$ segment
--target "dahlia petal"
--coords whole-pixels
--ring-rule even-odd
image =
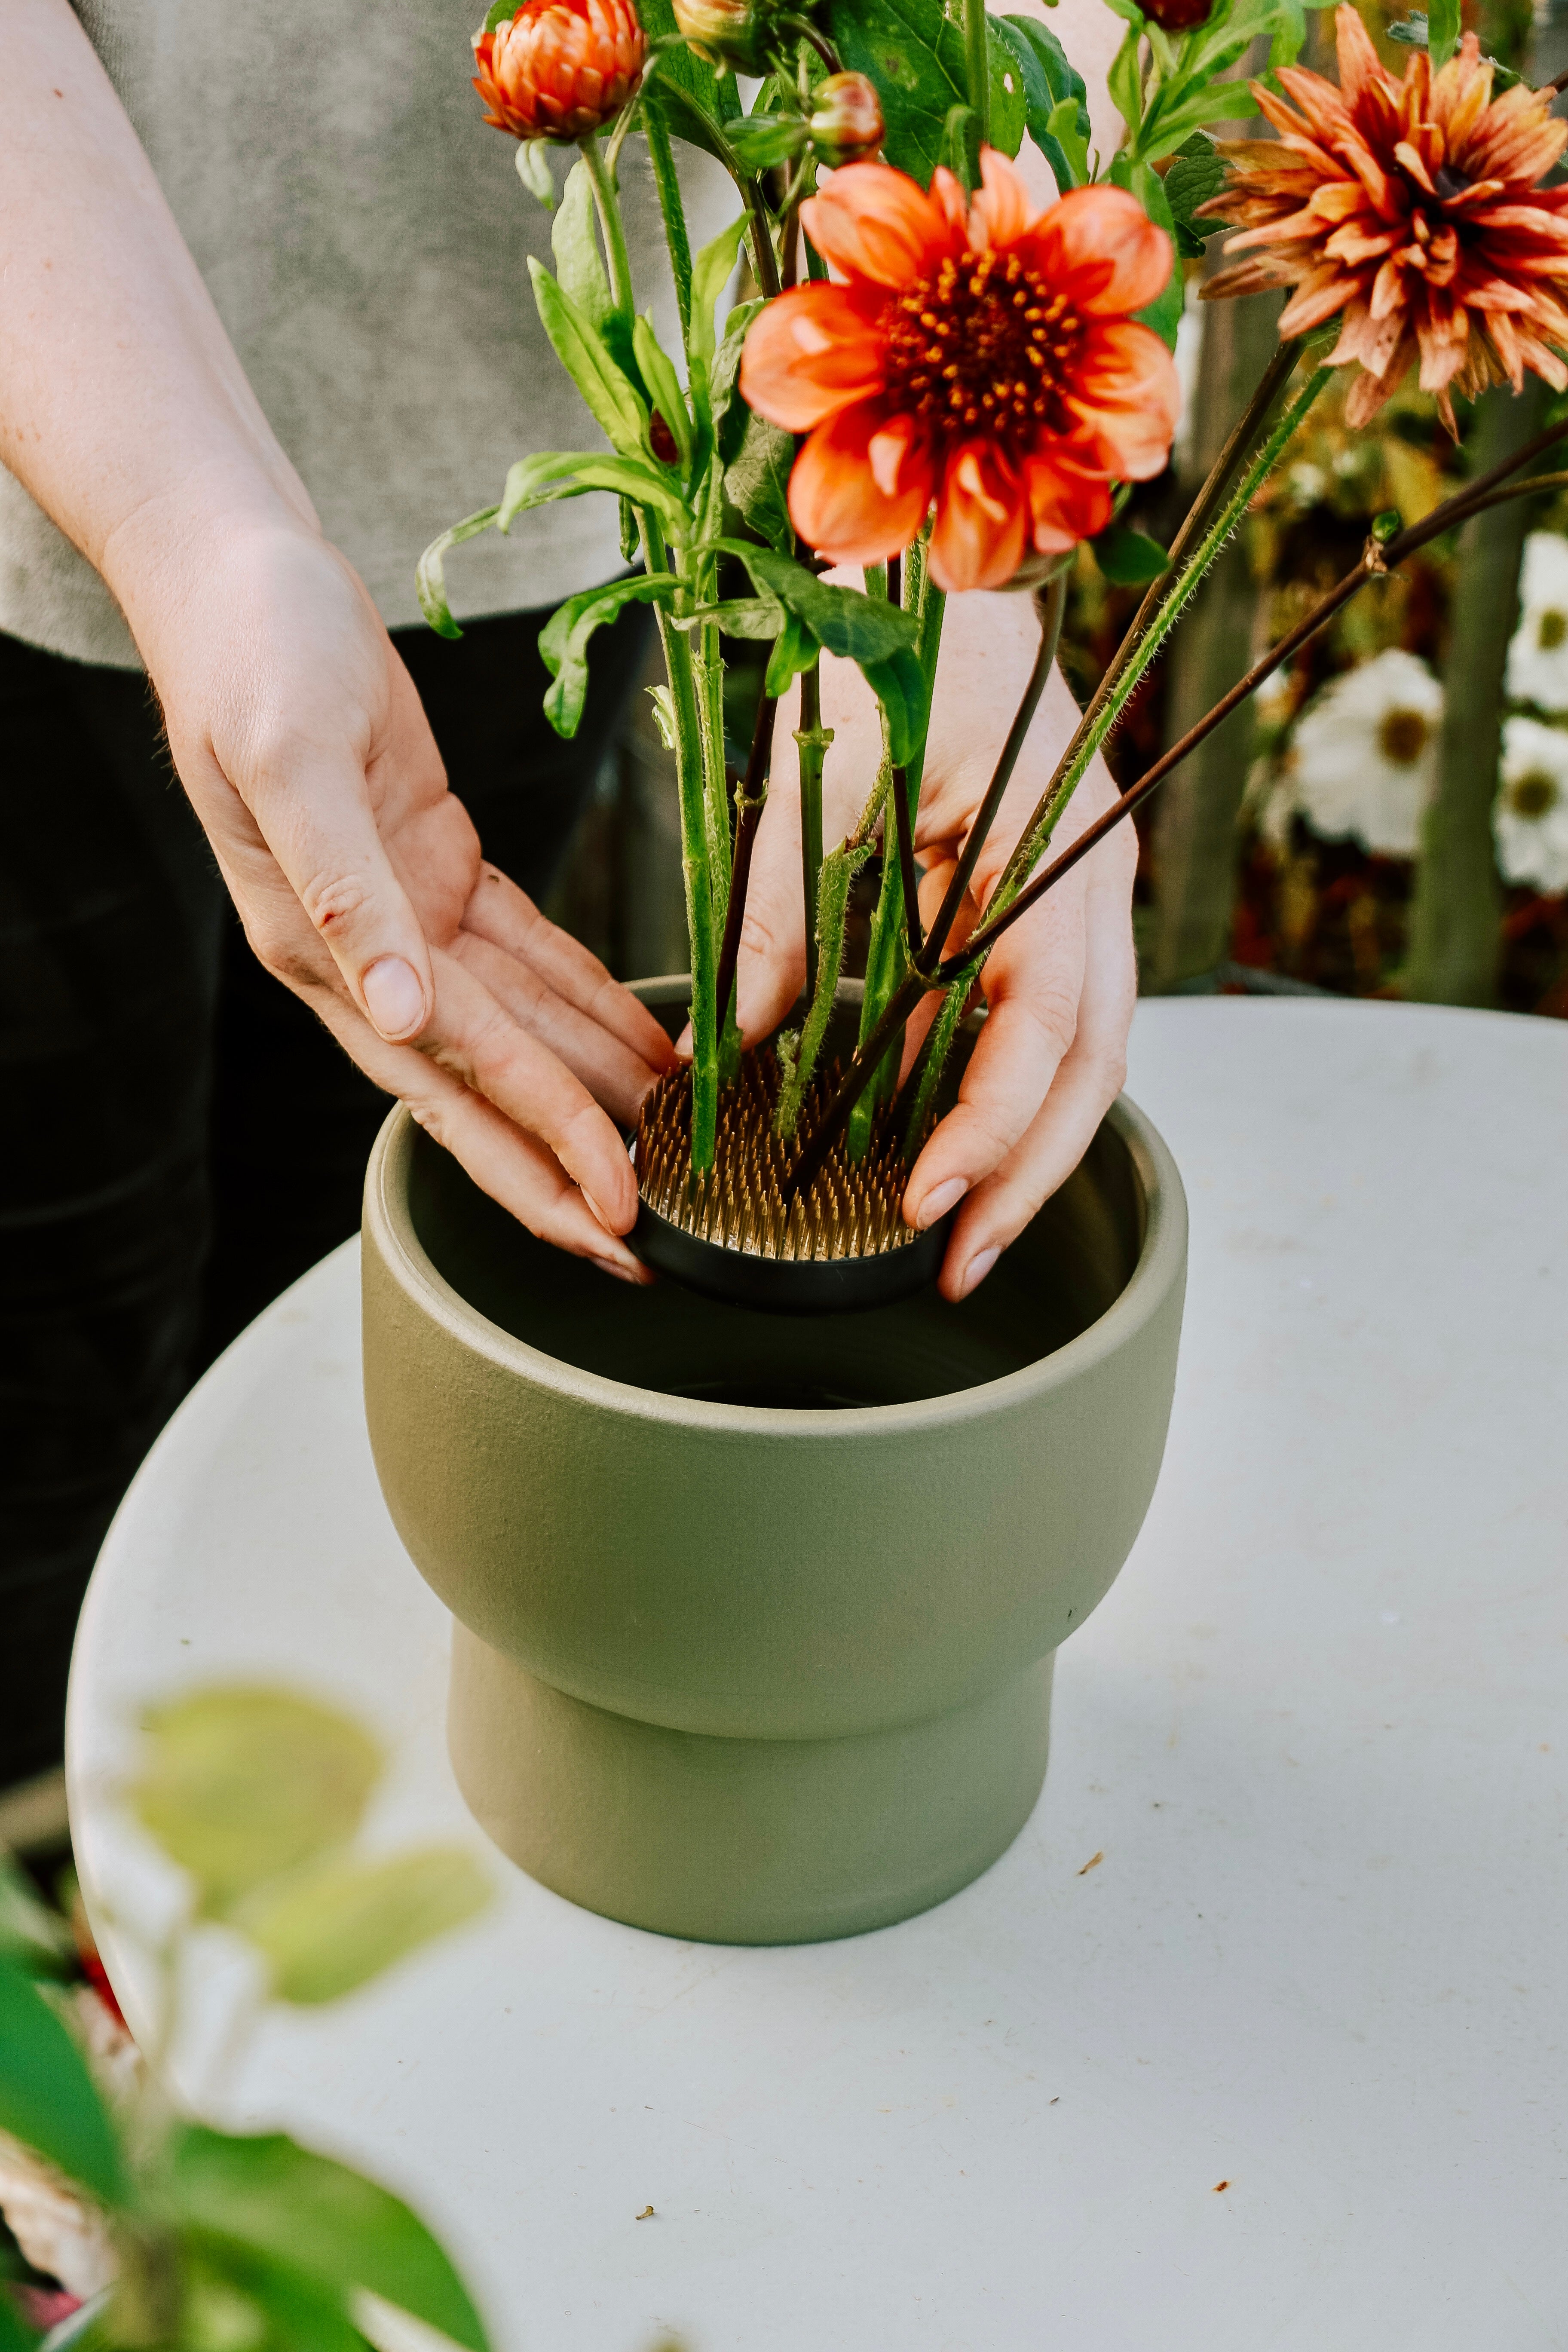
[[[1326,322],[1361,292],[1360,280],[1342,273],[1332,265],[1305,279],[1281,314],[1277,328],[1282,337],[1297,336]]]
[[[937,495],[936,518],[930,544],[931,572],[934,583],[949,593],[1005,586],[1019,568],[1024,556],[1030,506],[1022,481],[991,444],[976,441],[960,446],[949,457]]]
[[[926,519],[935,485],[934,467],[914,439],[909,419],[889,417],[877,402],[865,402],[831,416],[814,431],[798,455],[789,480],[788,507],[795,528],[805,542],[834,562],[876,563],[908,546]]]
[[[1254,256],[1231,268],[1221,271],[1204,282],[1200,289],[1200,300],[1208,301],[1234,299],[1290,283],[1296,273],[1289,265],[1274,256]]]
[[[1370,373],[1381,379],[1409,331],[1408,317],[1402,303],[1385,314],[1357,303],[1348,309],[1342,331],[1329,362],[1332,366],[1357,362]]]
[[[1147,215],[1132,194],[1103,183],[1069,191],[1045,213],[1030,237],[1033,262],[1081,317],[1109,319],[1133,313],[1156,299],[1168,282],[1174,259],[1170,238]]]
[[[1411,177],[1415,180],[1426,194],[1435,199],[1438,197],[1438,192],[1428,170],[1425,160],[1408,140],[1399,142],[1394,148],[1394,153]]]
[[[1341,89],[1347,106],[1353,110],[1359,100],[1368,93],[1396,89],[1378,58],[1374,47],[1357,9],[1343,4],[1335,12],[1336,44]]]
[[[1157,334],[1131,320],[1117,320],[1093,326],[1085,334],[1074,383],[1062,394],[1063,407],[1078,421],[1079,444],[1102,469],[1124,481],[1152,478],[1166,466],[1180,412],[1180,385],[1171,353]]]
[[[938,165],[933,172],[929,192],[931,198],[961,242],[967,237],[968,217],[968,201],[962,184],[947,166]]]
[[[883,349],[876,320],[885,299],[868,289],[819,282],[788,290],[761,311],[748,332],[741,358],[740,388],[747,404],[770,422],[790,431],[807,431],[844,407],[879,393],[883,383]]]
[[[1110,480],[1103,473],[1079,462],[1068,446],[1052,438],[1025,460],[1022,471],[1030,516],[1030,541],[1036,553],[1047,555],[1063,552],[1102,530],[1110,520],[1112,503]]]
[[[1363,372],[1357,376],[1346,398],[1344,413],[1346,423],[1353,429],[1360,429],[1371,422],[1396,387],[1392,374],[1382,377]]]
[[[827,186],[801,205],[801,222],[816,250],[850,279],[892,288],[931,275],[943,258],[963,249],[963,238],[946,215],[909,176],[882,163],[863,161],[836,170]]]
[[[1389,259],[1378,271],[1371,294],[1369,314],[1372,320],[1382,320],[1391,313],[1403,310],[1405,299],[1402,271],[1397,259]],[[1347,350],[1345,356],[1352,355]]]
[[[969,222],[969,239],[973,249],[1001,251],[1017,243],[1039,221],[1041,209],[1031,201],[1026,186],[1014,165],[1001,153],[987,146],[981,153],[982,187],[972,202]]]

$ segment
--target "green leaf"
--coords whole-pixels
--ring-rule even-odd
[[[1017,156],[1026,126],[1027,105],[1023,60],[1013,38],[999,18],[987,16],[989,73],[990,144],[1012,159]]]
[[[520,141],[516,153],[516,170],[524,185],[548,213],[554,210],[556,198],[549,158],[551,142],[540,139]]]
[[[1131,529],[1113,524],[1089,542],[1101,572],[1109,581],[1121,585],[1143,585],[1162,576],[1170,568],[1168,552],[1153,540]]]
[[[228,2137],[195,2125],[176,2128],[169,2148],[168,2189],[178,2214],[204,2240],[247,2250],[346,2301],[355,2289],[366,2289],[447,2335],[468,2352],[489,2352],[485,2330],[453,2265],[428,2230],[401,2200],[347,2168],[302,2149],[285,2136]]]
[[[473,1859],[458,1848],[429,1848],[379,1863],[328,1858],[282,1881],[261,1887],[230,1914],[230,1921],[268,1959],[274,1997],[294,2005],[318,2005],[351,1992],[419,1946],[472,1918],[491,1899],[489,1885]]]
[[[1163,292],[1137,314],[1139,320],[1158,333],[1171,350],[1174,347],[1184,299],[1184,280],[1176,254],[1175,226],[1161,177],[1145,163],[1131,166],[1129,175],[1131,189],[1152,221],[1167,232],[1173,246],[1173,265]]]
[[[795,437],[748,410],[740,446],[724,476],[724,493],[748,526],[772,547],[784,552],[793,549],[794,540],[787,508],[788,482],[795,457]]]
[[[1009,16],[999,19],[999,30],[1009,38],[1021,63],[1028,132],[1049,163],[1059,192],[1085,184],[1089,178],[1089,144],[1091,133],[1085,82],[1069,62],[1056,35],[1029,17]]]
[[[25,2326],[4,2284],[0,2282],[0,2352],[36,2352],[41,2339],[37,2333]]]
[[[1128,32],[1109,70],[1106,85],[1112,100],[1135,139],[1142,121],[1142,79],[1139,56],[1139,36],[1135,29]]]
[[[628,459],[605,457],[593,459],[580,466],[575,478],[584,488],[606,490],[630,499],[655,513],[666,536],[676,545],[685,545],[695,534],[694,518],[684,499],[650,465]]]
[[[557,283],[588,325],[602,337],[616,308],[599,247],[592,175],[586,161],[580,158],[569,173],[551,232]]]
[[[817,643],[834,654],[855,661],[882,704],[888,719],[889,753],[895,764],[907,764],[925,726],[926,687],[915,650],[917,626],[913,617],[897,607],[848,588],[826,583],[789,557],[735,540],[718,542],[721,551],[741,556],[761,593],[774,598],[801,623]],[[804,647],[785,646],[782,636],[773,657],[780,666]]]
[[[532,255],[527,257],[540,316],[557,355],[612,446],[625,456],[637,455],[646,446],[647,412],[641,397],[598,336],[560,285]]]
[[[333,2289],[322,2289],[293,2269],[232,2243],[199,2241],[187,2234],[182,2246],[183,2294],[179,2339],[180,2352],[365,2352],[364,2337],[344,2310],[343,2297]]]
[[[563,497],[580,494],[580,487],[573,479],[579,467],[593,463],[600,453],[574,452],[545,452],[515,461],[509,469],[500,507],[494,510],[496,529],[506,534],[519,514]]]
[[[356,1829],[383,1763],[378,1747],[356,1723],[334,1711],[280,1689],[237,1685],[211,1687],[146,1713],[147,1759],[127,1792],[139,1818],[174,1861],[197,1881],[202,1913],[217,1916],[247,1890],[346,1841]],[[493,509],[446,533],[436,548],[475,534],[494,518]]]
[[[503,24],[510,22],[516,13],[516,0],[493,0],[483,20],[482,32],[492,33]]]
[[[813,667],[819,658],[819,646],[814,635],[795,614],[784,614],[784,625],[774,641],[765,674],[763,690],[765,696],[776,698],[785,693],[796,675]]]
[[[752,114],[728,124],[725,134],[731,148],[748,172],[760,173],[794,159],[804,148],[808,134],[804,121],[798,117]]]
[[[693,450],[692,426],[685,394],[671,361],[659,345],[650,313],[635,320],[633,331],[634,352],[644,383],[676,443],[683,470],[689,470]]]
[[[1459,0],[1430,0],[1428,14],[1428,46],[1434,71],[1445,64],[1458,44],[1461,32],[1461,15]]]
[[[1192,134],[1177,152],[1163,178],[1163,187],[1173,225],[1179,254],[1184,258],[1201,257],[1206,237],[1223,229],[1225,225],[1214,219],[1196,221],[1197,207],[1219,194],[1226,183],[1226,165],[1211,141],[1201,132]]]
[[[497,520],[500,509],[493,506],[480,510],[437,537],[423,552],[416,572],[416,593],[425,619],[437,633],[449,639],[461,638],[462,632],[450,612],[445,580],[444,561],[447,550],[490,527]]]
[[[616,618],[626,603],[655,601],[674,592],[679,583],[672,574],[653,574],[621,581],[575,595],[559,608],[540,634],[539,650],[554,681],[544,700],[543,712],[557,733],[567,739],[574,737],[582,719],[589,677],[586,646],[596,629]]]
[[[734,307],[728,317],[724,334],[710,371],[710,403],[714,431],[725,457],[732,457],[739,446],[748,412],[734,395],[745,338],[752,323],[765,306],[761,298]],[[733,416],[738,424],[730,435],[721,432],[727,419]]]
[[[673,89],[695,103],[698,110],[716,119],[720,116],[719,82],[711,66],[679,40],[676,46],[660,51],[658,58],[658,88],[662,94]],[[637,14],[649,44],[678,36],[671,0],[638,0]]]
[[[829,0],[826,25],[845,68],[868,74],[878,89],[886,125],[883,150],[887,161],[928,187],[935,165],[942,162],[945,127],[951,109],[968,100],[963,32],[936,0]]]
[[[114,2131],[83,2058],[68,2030],[28,1976],[6,1961],[0,1961],[0,2128],[57,2166],[69,2179],[109,2206],[123,2201],[125,2184]]]
[[[781,634],[787,622],[784,608],[773,600],[766,598],[725,599],[672,617],[676,627],[689,633],[710,621],[718,625],[722,633],[732,637],[762,641],[772,640]]]
[[[748,226],[749,215],[743,214],[701,249],[694,260],[689,353],[694,365],[701,363],[705,373],[714,356],[717,344],[715,309],[735,270],[741,242]]]

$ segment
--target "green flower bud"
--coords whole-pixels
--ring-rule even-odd
[[[885,126],[879,93],[869,78],[857,71],[845,71],[831,76],[818,87],[808,125],[812,148],[821,161],[831,166],[874,157],[883,141]]]

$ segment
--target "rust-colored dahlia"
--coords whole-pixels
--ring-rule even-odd
[[[1434,394],[1451,431],[1453,387],[1470,396],[1505,376],[1517,392],[1528,367],[1559,391],[1568,384],[1568,370],[1555,347],[1568,343],[1568,189],[1537,186],[1568,142],[1568,126],[1549,118],[1552,93],[1518,85],[1491,100],[1492,71],[1472,34],[1435,76],[1426,53],[1413,55],[1401,83],[1383,68],[1356,9],[1342,5],[1336,17],[1341,87],[1300,68],[1279,70],[1294,108],[1255,82],[1253,92],[1279,141],[1226,142],[1230,184],[1202,211],[1242,226],[1226,251],[1252,250],[1252,257],[1209,281],[1206,299],[1281,284],[1296,289],[1279,321],[1281,334],[1297,335],[1342,315],[1332,363],[1360,365],[1345,407],[1352,425],[1366,424],[1419,355],[1421,388]]]
[[[783,428],[810,434],[790,476],[790,517],[805,541],[833,562],[876,562],[911,542],[935,502],[931,576],[950,591],[1005,585],[1029,556],[1062,553],[1109,522],[1113,482],[1151,478],[1165,466],[1178,413],[1177,376],[1164,343],[1131,316],[1161,293],[1173,266],[1170,242],[1130,194],[1111,186],[1080,187],[1040,213],[1011,163],[990,149],[982,156],[983,187],[967,207],[957,180],[939,167],[928,196],[912,179],[879,163],[850,163],[801,209],[810,240],[845,280],[792,289],[760,312],[744,345],[740,384],[750,406]]]
[[[477,72],[473,83],[486,103],[486,121],[518,138],[575,142],[616,117],[640,81],[647,45],[633,0],[526,0],[509,22],[472,37]]]

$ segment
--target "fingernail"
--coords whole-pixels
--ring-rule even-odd
[[[403,1040],[424,1027],[426,1017],[425,992],[414,968],[401,956],[388,955],[376,960],[363,974],[362,984],[367,1013],[377,1031],[389,1042]]]
[[[970,1189],[969,1180],[956,1176],[938,1185],[927,1193],[917,1213],[918,1230],[926,1230],[949,1213]]]
[[[964,1272],[959,1294],[961,1298],[967,1297],[984,1280],[992,1269],[1000,1255],[1000,1247],[994,1246],[977,1254],[970,1262]]]
[[[595,1256],[588,1261],[602,1272],[624,1283],[640,1286],[642,1280],[641,1275],[617,1262],[605,1258]]]

